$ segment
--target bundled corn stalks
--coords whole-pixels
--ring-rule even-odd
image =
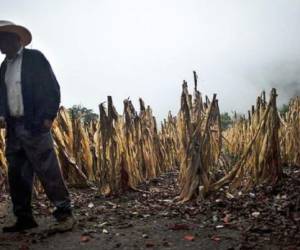
[[[155,118],[150,107],[145,105],[142,99],[140,99],[140,110],[139,115],[135,110],[130,100],[124,100],[124,115],[122,116],[117,113],[113,105],[111,97],[108,97],[107,109],[102,103],[100,106],[100,117],[99,121],[92,120],[89,124],[83,123],[81,116],[70,115],[69,111],[63,107],[60,108],[57,118],[54,122],[52,132],[54,140],[55,149],[60,163],[61,170],[65,178],[70,185],[80,187],[85,186],[91,183],[98,185],[99,189],[102,194],[116,194],[129,189],[133,189],[140,183],[144,181],[155,177],[161,173],[169,170],[179,163],[177,153],[179,141],[176,135],[176,119],[170,115],[163,131],[158,131]],[[7,166],[4,154],[5,143],[4,142],[4,135],[5,131],[1,129],[0,140],[0,188],[3,186],[7,172]],[[35,186],[35,193],[42,192],[42,188],[39,182]]]
[[[254,105],[248,112],[248,119],[245,118],[245,116],[242,116],[238,119],[235,114],[233,126],[223,132],[225,140],[225,150],[229,155],[237,158],[243,154],[254,135],[256,130],[254,129],[258,126],[261,117],[261,113],[265,111],[266,105],[265,92],[263,91],[261,95],[257,98],[256,105],[256,110]]]
[[[155,177],[180,165],[179,181],[180,185],[180,201],[186,201],[200,194],[203,196],[225,184],[229,184],[233,187],[248,187],[262,183],[274,184],[282,176],[281,164],[281,154],[283,161],[291,165],[300,165],[300,97],[291,101],[288,113],[282,118],[280,124],[276,106],[276,90],[272,90],[270,100],[266,102],[265,93],[258,97],[256,105],[248,113],[248,118],[235,119],[234,124],[222,134],[218,102],[215,94],[211,101],[206,96],[204,101],[201,94],[197,88],[197,76],[194,71],[194,80],[195,84],[193,96],[189,94],[187,84],[184,80],[182,92],[180,112],[176,118],[170,114],[164,119],[159,130],[151,109],[140,99],[140,112],[136,111],[130,100],[125,100],[123,115],[119,115],[113,105],[112,98],[108,97],[107,106],[103,103],[99,106],[100,112],[100,120],[83,123],[80,116],[70,115],[68,110],[61,107],[57,118],[54,123],[53,132],[55,146],[63,175],[70,185],[83,186],[93,183],[97,185],[101,193],[107,195],[116,194],[131,189],[135,189],[139,183]],[[4,153],[5,145],[4,141],[5,131],[1,129],[0,138],[0,190],[3,188],[7,174],[7,165]],[[226,175],[216,182],[217,174],[226,164]],[[36,185],[36,191],[41,189]],[[229,169],[231,162],[233,167]]]
[[[93,181],[95,178],[92,169],[92,158],[91,151],[89,146],[89,142],[88,135],[86,131],[81,123],[80,117],[75,118],[71,119],[67,109],[61,107],[58,114],[57,118],[54,123],[53,130],[53,136],[54,138],[56,151],[59,159],[61,168],[64,176],[68,183],[72,185],[79,186],[86,186],[88,181]]]
[[[162,157],[163,171],[165,172],[175,167],[180,165],[180,160],[178,156],[178,152],[180,151],[180,143],[177,130],[177,118],[172,116],[172,115],[169,111],[168,118],[164,119],[163,123],[161,125],[161,130],[159,133],[160,140],[161,142],[161,147],[163,156]]]
[[[125,100],[124,103],[124,120],[125,118],[123,130],[124,142],[124,156],[126,160],[124,162],[124,168],[128,171],[129,179],[130,186],[133,187],[145,180],[144,176],[143,171],[145,171],[145,164],[143,160],[142,154],[142,150],[140,145],[141,141],[140,119],[135,109],[130,100]]]
[[[250,137],[248,132],[249,126],[249,122],[243,117],[239,118],[241,119],[235,119],[235,120],[232,126],[223,132],[223,135],[225,139],[224,142],[224,146],[226,154],[234,158],[235,156],[239,156],[243,153],[248,142]]]
[[[205,103],[202,102],[201,94],[197,89],[197,77],[195,71],[194,74],[195,79],[194,100],[191,95],[188,94],[187,83],[183,82],[183,89],[181,97],[181,108],[179,114],[178,129],[180,136],[181,147],[180,152],[180,159],[181,163],[180,170],[180,180],[181,191],[179,199],[184,202],[200,194],[205,195],[209,192],[211,181],[210,173],[216,166],[219,160],[221,149],[220,115],[216,95],[214,95],[211,103],[207,97]]]
[[[156,121],[149,106],[146,109],[144,102],[140,98],[140,113],[139,118],[140,116],[141,142],[140,144],[141,146],[143,165],[143,172],[145,179],[150,179],[157,176],[161,172],[162,156],[161,148],[157,130],[157,126]]]
[[[112,102],[112,99],[109,95],[108,100],[108,104],[107,111],[103,104],[99,105],[100,113],[100,125],[99,130],[101,141],[102,142],[98,144],[101,146],[99,158],[100,158],[99,164],[100,174],[100,185],[101,193],[108,195],[108,194],[117,193],[120,191],[121,177],[122,145],[122,124],[120,118],[115,109]]]
[[[216,189],[227,183],[236,188],[239,187],[248,188],[254,185],[259,184],[266,183],[271,185],[275,183],[280,179],[282,175],[279,140],[279,118],[277,110],[276,101],[277,94],[275,89],[272,89],[270,99],[268,105],[263,98],[258,98],[256,110],[252,109],[252,114],[249,118],[247,127],[243,122],[238,124],[242,126],[246,126],[244,130],[244,137],[247,144],[246,146],[242,146],[243,153],[238,161],[230,172],[223,178],[212,186]],[[231,129],[236,129],[237,124]]]
[[[146,108],[142,99],[140,99],[140,113],[138,116],[130,100],[124,100],[124,116],[118,115],[112,103],[111,96],[108,99],[108,109],[106,110],[103,104],[100,107],[100,122],[97,146],[101,146],[95,151],[99,153],[98,167],[100,175],[100,183],[101,193],[108,194],[115,194],[128,189],[134,189],[136,185],[143,181],[157,176],[162,171],[164,159],[164,152],[162,148],[161,140],[158,133],[155,119],[149,106]]]
[[[288,111],[285,115],[282,120],[282,125],[280,131],[280,135],[281,139],[280,142],[283,162],[288,165],[295,165],[300,166],[300,97],[296,97],[290,101]]]
[[[5,131],[6,130],[2,129],[0,131],[0,191],[4,190],[6,181],[7,171],[7,164],[5,156]]]

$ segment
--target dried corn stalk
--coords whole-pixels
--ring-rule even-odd
[[[82,151],[87,148],[82,147],[82,142],[85,138],[80,129],[80,119],[74,120],[71,119],[68,112],[65,108],[61,107],[58,114],[57,118],[54,123],[53,130],[53,135],[55,143],[55,147],[63,174],[68,183],[75,185],[86,185],[88,180],[87,173],[90,168],[88,160],[83,166],[78,164],[80,159],[85,157],[89,157],[90,153],[89,150]],[[90,179],[92,180],[94,176],[90,175]]]
[[[140,113],[139,117],[140,117],[139,121],[140,127],[140,144],[142,156],[142,165],[143,175],[145,179],[150,179],[156,177],[160,172],[160,163],[161,157],[159,147],[157,143],[158,138],[157,137],[156,122],[152,114],[152,110],[148,105],[147,109],[142,99],[140,99]]]
[[[140,140],[141,134],[139,128],[139,119],[136,111],[130,100],[124,100],[124,120],[125,118],[124,127],[124,156],[126,160],[124,161],[123,166],[128,172],[130,185],[131,187],[135,187],[139,183],[144,182],[144,177],[142,173],[141,155],[141,151],[139,146],[140,144]]]
[[[98,151],[100,160],[98,166],[100,170],[100,192],[106,194],[115,194],[125,190],[135,188],[137,184],[144,180],[155,177],[160,173],[163,160],[163,152],[160,138],[157,131],[155,119],[149,106],[146,109],[144,103],[140,98],[140,114],[138,115],[129,99],[124,101],[124,116],[119,116],[112,104],[110,96],[108,102],[108,109],[107,112],[103,104],[100,105],[100,123],[98,140],[101,140],[96,144],[101,147]]]
[[[0,129],[0,191],[5,190],[5,186],[8,169],[7,168],[7,162],[5,156],[5,131],[4,129]]]
[[[100,151],[100,187],[101,193],[108,195],[117,193],[120,191],[121,175],[121,145],[122,141],[118,134],[122,128],[120,128],[120,123],[118,115],[113,105],[111,97],[108,97],[108,106],[107,111],[103,104],[99,105],[100,113],[100,129],[101,141],[102,147]]]
[[[188,94],[187,83],[183,82],[183,89],[181,99],[181,109],[179,115],[178,129],[179,131],[181,142],[181,153],[180,180],[181,191],[179,199],[184,202],[200,194],[205,195],[210,191],[210,173],[216,166],[219,160],[221,149],[221,143],[220,116],[217,99],[215,94],[211,102],[206,97],[206,102],[202,103],[201,95],[197,88],[196,74],[194,73],[195,78],[194,101],[192,99],[191,95]]]
[[[163,171],[166,172],[173,168],[178,166],[180,165],[180,161],[178,155],[178,153],[180,149],[180,143],[177,130],[177,118],[172,116],[173,115],[169,112],[167,120],[165,118],[161,126],[161,130],[159,135],[160,139],[162,152],[163,156],[162,157],[163,161],[162,162]]]
[[[248,145],[244,147],[243,153],[241,157],[230,172],[230,173],[213,185],[213,188],[217,189],[227,183],[236,188],[239,187],[248,188],[254,185],[259,184],[266,183],[271,185],[277,182],[281,178],[282,174],[280,155],[279,139],[278,135],[279,129],[279,120],[276,103],[277,94],[275,88],[271,92],[270,100],[267,106],[264,99],[258,99],[257,107],[249,121],[249,125],[245,131],[246,136],[252,139],[247,139]]]
[[[300,166],[300,109],[300,97],[296,97],[290,101],[288,111],[285,115],[282,120],[282,125],[280,131],[280,142],[283,162],[288,165],[295,165]]]

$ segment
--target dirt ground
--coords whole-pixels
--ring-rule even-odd
[[[0,233],[0,249],[63,249],[158,249],[228,249],[285,249],[292,250],[300,248],[300,168],[286,168],[284,180],[275,187],[261,186],[247,192],[231,193],[226,187],[218,193],[212,195],[203,201],[197,200],[182,204],[177,203],[174,199],[178,196],[177,172],[170,172],[140,186],[138,191],[132,191],[117,197],[100,197],[95,189],[71,190],[75,216],[78,222],[72,232],[49,234],[46,229],[53,221],[51,214],[52,208],[44,195],[34,198],[34,209],[39,228],[22,233],[10,234]],[[0,194],[0,228],[14,221],[11,211],[11,205],[7,194]]]

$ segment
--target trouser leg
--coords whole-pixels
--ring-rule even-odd
[[[10,151],[10,144],[8,143],[7,147],[7,151],[6,155],[8,163],[8,172],[10,192],[11,197],[13,205],[13,209],[15,216],[19,219],[31,219],[32,217],[31,197],[32,197],[33,174],[33,170],[30,163],[27,158],[24,150],[20,149],[16,151]]]
[[[23,145],[27,156],[31,163],[36,174],[41,182],[48,197],[51,202],[61,211],[71,212],[71,210],[69,194],[63,179],[56,154],[54,150],[53,141],[51,133],[49,132],[37,136],[27,137],[23,137]]]

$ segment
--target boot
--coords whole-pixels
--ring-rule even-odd
[[[53,214],[56,219],[56,223],[53,224],[49,226],[48,231],[49,234],[60,233],[72,230],[75,225],[76,225],[76,221],[72,213],[71,209],[57,209]]]
[[[32,218],[18,218],[16,223],[15,224],[11,226],[3,227],[3,233],[7,233],[22,232],[22,231],[38,227],[38,225],[34,219]]]
[[[60,233],[68,231],[71,231],[74,227],[76,225],[76,221],[74,217],[73,216],[69,216],[65,218],[63,219],[65,220],[58,221],[55,223],[49,226],[48,231],[49,234]]]

